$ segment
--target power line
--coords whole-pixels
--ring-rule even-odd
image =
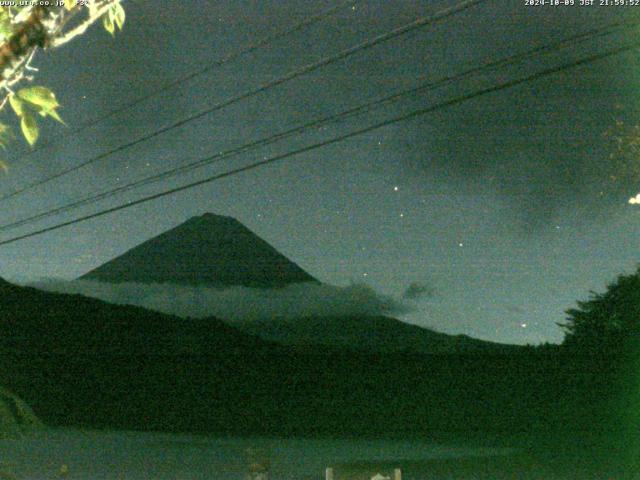
[[[75,166],[69,168],[46,178],[28,185],[9,194],[0,197],[0,201],[9,198],[78,170],[88,165],[125,150],[203,117],[209,114],[259,94],[272,88],[314,71],[360,52],[418,29],[453,16],[488,0],[465,0],[454,6],[442,10],[428,17],[422,17],[410,23],[378,36],[311,64],[302,67],[272,81],[266,83],[254,89],[218,103],[211,107],[150,133],[98,155]]]
[[[634,49],[640,48],[640,42],[635,42],[630,44],[598,54],[593,55],[568,63],[546,69],[524,77],[500,83],[496,85],[475,91],[431,106],[416,110],[334,138],[313,144],[248,165],[215,175],[178,187],[167,190],[83,216],[51,226],[1,241],[0,246],[5,245],[36,236],[52,231],[151,201],[199,186],[248,171],[333,144],[403,121],[418,117],[435,111],[459,104],[472,99],[542,78],[563,71],[610,57]]]
[[[389,95],[383,98],[335,114],[311,121],[297,127],[227,150],[206,158],[170,169],[160,173],[143,178],[101,193],[85,197],[64,205],[8,224],[0,225],[0,232],[10,230],[26,224],[102,200],[127,191],[157,182],[211,164],[234,157],[249,150],[268,145],[319,126],[350,118],[370,111],[374,108],[412,94],[428,91],[463,79],[475,74],[516,63],[528,58],[533,58],[539,54],[555,50],[582,40],[612,33],[619,29],[625,29],[638,25],[639,20],[614,23],[598,28],[576,34],[569,37],[494,61],[478,66],[455,75],[449,76]]]
[[[318,22],[332,15],[354,1],[352,0],[345,0],[324,11],[311,16],[289,27],[276,32],[240,50],[231,53],[199,69],[177,78],[142,96],[86,123],[70,133],[61,135],[62,139],[82,132],[108,119],[126,111],[158,95],[192,80],[197,77],[234,61],[241,57],[254,52],[273,42],[286,37]],[[25,153],[21,159],[53,146],[49,144],[38,147]],[[19,190],[0,197],[0,201],[12,197],[24,190]]]

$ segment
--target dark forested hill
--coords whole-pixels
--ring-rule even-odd
[[[406,323],[390,317],[382,316],[347,316],[343,317],[309,317],[290,319],[267,319],[259,321],[231,323],[244,332],[258,336],[263,339],[280,343],[284,345],[353,350],[361,352],[432,354],[454,354],[477,353],[493,354],[504,353],[518,353],[524,350],[521,346],[496,343],[479,340],[463,335],[451,335],[438,332],[419,326]]]
[[[621,416],[614,418],[616,394],[624,388],[624,377],[612,373],[609,361],[582,363],[555,350],[547,352],[522,349],[518,355],[481,351],[463,354],[425,354],[354,351],[346,348],[327,348],[301,343],[293,350],[255,338],[214,319],[190,321],[129,306],[116,306],[80,296],[47,293],[0,281],[0,383],[22,397],[47,424],[126,429],[273,435],[409,435],[432,436],[445,432],[483,436],[493,432],[544,432],[562,429],[615,428]]]
[[[203,354],[226,353],[267,348],[268,344],[255,337],[243,333],[215,318],[195,320],[181,318],[163,314],[137,307],[116,305],[79,295],[60,294],[41,291],[34,288],[17,286],[0,279],[0,349],[5,352],[15,352],[25,354],[116,354],[137,355],[160,354]]]

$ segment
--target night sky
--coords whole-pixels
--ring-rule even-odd
[[[564,311],[639,262],[640,208],[626,201],[640,191],[640,172],[632,157],[610,158],[612,144],[602,134],[619,120],[624,126],[640,123],[640,51],[634,51],[505,90],[271,165],[123,211],[0,248],[0,276],[24,282],[43,277],[74,278],[148,238],[204,212],[232,215],[320,280],[339,286],[362,281],[384,294],[399,297],[412,282],[425,286],[430,294],[415,300],[415,311],[400,318],[441,331],[508,343],[560,342]],[[304,18],[330,7],[335,1],[212,1],[150,2],[126,2],[127,24],[114,40],[100,25],[68,46],[36,56],[37,83],[51,87],[59,97],[68,129],[52,123],[43,129],[40,142],[49,146],[28,156],[21,143],[8,151],[9,174],[0,180],[0,194],[7,193],[315,61],[457,2],[355,1],[334,16],[162,94],[77,135],[80,126],[163,85]],[[0,225],[125,183],[395,92],[620,19],[640,16],[640,7],[526,7],[523,0],[489,1],[433,26],[418,30],[280,86],[1,203]],[[3,234],[2,238],[52,224],[375,123],[380,120],[638,39],[637,29],[587,41],[542,58],[409,98],[371,113],[51,219]]]

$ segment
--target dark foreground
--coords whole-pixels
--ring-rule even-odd
[[[298,353],[189,356],[165,355],[2,355],[0,383],[14,390],[50,425],[91,428],[175,432],[196,432],[220,435],[334,438],[425,438],[449,444],[465,443],[519,447],[520,456],[491,461],[472,459],[409,467],[441,472],[444,479],[453,468],[456,478],[544,478],[550,468],[556,478],[629,478],[636,478],[640,371],[631,359],[586,356],[580,357],[531,350],[528,354],[494,356],[478,355],[453,356],[332,354],[328,355]]]

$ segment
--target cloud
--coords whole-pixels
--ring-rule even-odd
[[[262,289],[242,287],[218,288],[185,286],[170,284],[110,283],[82,280],[69,281],[48,279],[30,284],[36,288],[59,293],[80,294],[117,304],[135,305],[183,317],[202,318],[212,316],[231,321],[254,320],[272,318],[299,318],[305,316],[391,315],[409,313],[412,309],[401,301],[378,293],[365,284],[355,284],[343,287],[312,283],[298,283],[279,289]]]
[[[435,294],[435,289],[428,285],[422,283],[416,282],[412,282],[403,293],[403,299],[415,300],[423,298],[432,298]]]

